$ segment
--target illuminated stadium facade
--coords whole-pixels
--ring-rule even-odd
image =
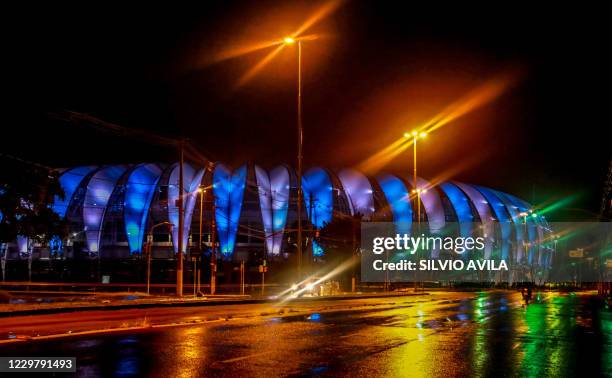
[[[205,255],[210,248],[213,208],[215,217],[218,246],[217,253],[226,263],[247,261],[255,256],[263,256],[272,261],[287,261],[295,252],[296,176],[292,168],[282,165],[268,169],[250,163],[232,168],[219,162],[214,169],[204,169],[185,164],[183,197],[185,224],[183,235],[178,235],[178,227],[157,226],[150,237],[151,227],[165,222],[178,225],[179,166],[159,164],[84,166],[64,170],[59,178],[65,194],[64,199],[56,198],[52,210],[69,221],[71,230],[68,240],[57,240],[48,247],[36,246],[21,237],[9,251],[9,259],[19,259],[28,254],[37,259],[53,256],[69,259],[139,259],[148,240],[155,260],[173,259],[178,250],[178,238],[183,237],[184,253],[196,249],[201,236]],[[478,233],[501,236],[502,243],[487,244],[484,259],[496,256],[522,264],[547,268],[552,262],[552,249],[545,241],[549,228],[543,216],[526,216],[532,205],[512,195],[481,186],[456,182],[445,182],[434,185],[419,177],[417,187],[428,189],[421,195],[423,218],[432,232],[457,221],[461,235]],[[317,230],[337,217],[361,215],[363,221],[395,222],[398,232],[407,232],[416,218],[416,200],[412,194],[414,179],[387,174],[368,177],[352,169],[332,170],[316,167],[306,171],[303,177],[304,219]],[[325,259],[327,254],[315,241],[307,247],[316,258]],[[463,224],[479,224],[477,228],[463,228]],[[313,235],[310,225],[305,232],[307,236]]]

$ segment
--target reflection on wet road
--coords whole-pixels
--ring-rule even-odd
[[[395,299],[390,308],[362,307],[349,311],[316,312],[297,316],[273,317],[160,329],[133,333],[72,338],[0,346],[0,355],[51,355],[76,356],[79,373],[84,376],[260,376],[346,375],[353,376],[531,376],[612,375],[612,313],[599,309],[599,304],[589,295],[540,294],[525,310],[517,293],[497,292],[469,293],[442,293],[430,296]]]

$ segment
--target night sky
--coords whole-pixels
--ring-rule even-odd
[[[306,166],[323,165],[332,168],[355,166],[493,77],[510,74],[512,80],[501,96],[440,128],[419,145],[419,174],[428,179],[450,170],[454,179],[491,186],[520,196],[536,203],[576,193],[580,196],[572,206],[598,211],[604,177],[612,154],[610,124],[605,98],[610,64],[605,11],[594,9],[536,9],[530,6],[499,8],[424,8],[392,2],[347,1],[331,15],[306,31],[323,37],[304,44],[304,117]],[[52,119],[47,113],[68,110],[85,113],[130,128],[146,129],[163,135],[188,137],[207,157],[237,165],[247,160],[270,166],[280,162],[295,162],[296,47],[287,47],[246,85],[235,87],[240,77],[272,49],[266,49],[234,59],[215,62],[220,53],[239,46],[282,37],[296,30],[323,3],[282,1],[206,2],[197,5],[151,5],[129,8],[104,2],[97,5],[17,9],[4,13],[2,80],[3,99],[2,152],[55,167],[120,162],[171,161],[174,151],[168,148],[107,135]],[[383,170],[398,173],[412,170],[412,158],[409,150],[389,163]],[[559,219],[578,218],[579,214],[558,214]]]

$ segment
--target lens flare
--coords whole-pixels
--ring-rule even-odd
[[[402,152],[412,145],[411,136],[424,138],[432,132],[469,113],[493,101],[503,94],[517,79],[517,74],[513,73],[505,73],[486,81],[471,91],[466,95],[449,105],[422,125],[410,133],[405,133],[402,138],[395,141],[380,151],[368,158],[358,165],[358,169],[368,173],[376,173]]]
[[[281,51],[284,46],[292,45],[299,41],[308,41],[321,38],[324,35],[318,34],[303,35],[308,29],[338,9],[344,1],[342,0],[333,0],[324,4],[319,8],[293,33],[283,38],[277,40],[261,42],[248,45],[230,48],[220,53],[213,59],[212,63],[217,63],[226,60],[236,58],[265,49],[276,46],[276,48],[259,61],[242,76],[234,87],[234,89],[241,87],[249,81],[269,63]]]
[[[254,66],[250,69],[243,75],[241,77],[234,88],[236,89],[242,86],[252,79],[255,75],[259,72],[283,49],[285,45],[281,44],[269,53],[261,60]]]

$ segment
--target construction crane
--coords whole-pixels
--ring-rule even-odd
[[[146,130],[124,127],[110,122],[104,121],[91,115],[72,111],[64,111],[57,113],[49,113],[49,117],[59,120],[67,122],[71,124],[124,138],[131,138],[153,144],[166,146],[177,148],[179,156],[179,193],[183,193],[184,184],[183,181],[183,168],[185,155],[192,160],[200,162],[205,168],[212,170],[215,165],[197,150],[186,138],[173,138],[165,136],[161,136]],[[183,238],[179,236],[178,241],[177,272],[176,285],[176,295],[180,297],[183,295],[183,267],[184,263],[183,250]],[[178,235],[183,235],[184,221],[183,196],[179,194],[177,203],[178,211]]]

